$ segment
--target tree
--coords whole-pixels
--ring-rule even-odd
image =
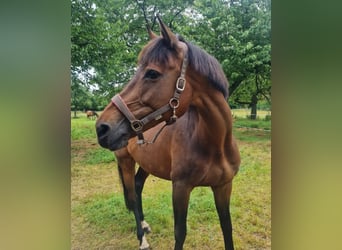
[[[77,110],[80,110],[84,108],[84,104],[88,96],[87,91],[87,89],[81,84],[80,83],[78,79],[73,79],[71,82],[71,107],[74,112],[74,118],[78,117],[77,116]]]
[[[271,70],[271,63],[270,52],[271,48],[270,33],[270,0],[232,0],[230,1],[220,0],[209,1],[203,0],[196,2],[193,8],[197,13],[197,20],[189,21],[189,25],[188,33],[190,37],[195,37],[199,44],[219,60],[228,79],[230,84],[229,90],[230,96],[230,102],[233,104],[248,104],[251,108],[251,119],[256,118],[256,106],[259,100],[265,99],[270,102],[271,90],[270,74]]]
[[[72,25],[71,34],[72,64],[71,69],[74,85],[80,84],[103,100],[108,99],[123,88],[135,72],[136,68],[136,58],[142,47],[148,40],[146,29],[147,23],[157,34],[159,31],[154,18],[157,12],[175,33],[181,34],[189,41],[193,41],[218,59],[229,81],[230,103],[235,104],[248,103],[252,109],[251,113],[256,115],[255,109],[258,101],[263,100],[271,101],[271,90],[270,73],[271,69],[270,48],[270,0],[195,0],[191,1],[169,0],[137,0],[133,1],[123,0],[72,0]],[[75,90],[81,89],[74,86]]]
[[[234,56],[236,57],[240,56],[241,60],[236,62],[235,66],[240,64],[240,68],[244,67],[244,70],[240,70],[240,74],[232,75],[233,81],[232,90],[236,92],[232,99],[235,103],[244,104],[248,104],[251,109],[250,119],[256,119],[257,115],[257,104],[259,100],[267,100],[270,104],[271,100],[271,83],[270,79],[271,67],[271,60],[270,53],[271,49],[270,22],[270,2],[266,0],[260,1],[241,1],[241,5],[234,10],[235,16],[240,16],[241,31],[241,35],[239,39],[235,39],[237,44],[240,49],[233,51],[238,54]]]
[[[121,38],[120,34],[122,27],[121,23],[122,17],[120,9],[123,9],[122,0],[112,6],[111,1],[100,1],[72,0],[71,42],[71,71],[73,80],[78,79],[82,76],[85,80],[81,83],[85,83],[85,87],[89,88],[93,84],[104,92],[108,91],[108,85],[115,83],[117,78],[116,72],[128,72],[122,70],[121,65],[128,61],[128,65],[132,64],[129,58],[120,52],[126,50],[126,43]],[[109,15],[109,11],[113,10],[113,14]],[[110,9],[106,10],[107,6]]]
[[[156,13],[163,13],[171,26],[180,14],[192,1],[169,0],[167,1],[153,1],[141,0],[131,1],[123,0],[119,1],[115,0],[72,0],[71,50],[72,58],[71,67],[72,79],[79,79],[81,74],[87,81],[82,81],[88,89],[92,84],[100,91],[96,91],[108,97],[114,95],[129,80],[136,70],[136,58],[142,47],[147,42],[148,38],[146,31],[146,24],[150,24],[154,28],[155,20],[154,18]],[[91,70],[95,73],[90,74]]]

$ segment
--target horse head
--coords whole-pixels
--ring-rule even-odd
[[[151,128],[164,121],[170,124],[185,113],[190,104],[190,98],[192,94],[191,86],[187,82],[186,72],[188,63],[187,55],[188,51],[187,45],[178,38],[158,17],[161,33],[160,37],[148,29],[150,40],[140,53],[138,59],[138,68],[135,74],[130,81],[119,94],[115,95],[99,117],[96,123],[96,129],[98,140],[100,145],[111,150],[116,150],[126,146],[131,137],[138,136],[141,142],[143,132]]]

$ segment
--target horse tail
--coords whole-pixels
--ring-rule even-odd
[[[123,188],[124,196],[125,204],[127,209],[129,210],[133,210],[134,209],[130,206],[130,202],[128,200],[128,192],[124,182],[122,169],[119,164],[118,166],[118,170],[121,183]]]

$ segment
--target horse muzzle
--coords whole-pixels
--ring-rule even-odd
[[[106,148],[112,151],[114,151],[124,147],[128,145],[128,140],[133,136],[132,131],[128,122],[124,119],[122,119],[122,120],[114,125],[112,125],[106,122],[98,121],[96,124],[96,130],[98,141],[99,144],[104,148]]]

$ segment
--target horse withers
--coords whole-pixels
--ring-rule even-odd
[[[137,229],[137,237],[140,243],[140,249],[150,249],[144,233],[151,229],[144,219],[141,194],[145,181],[149,174],[172,181],[172,196],[174,219],[175,250],[183,249],[183,245],[186,237],[186,221],[190,194],[193,188],[199,186],[208,186],[212,189],[224,239],[225,249],[233,250],[232,226],[229,206],[232,187],[232,181],[238,170],[240,163],[240,156],[236,142],[232,134],[232,114],[226,100],[228,96],[228,82],[221,67],[216,59],[198,47],[173,34],[167,26],[158,18],[162,36],[158,36],[149,30],[150,41],[141,51],[138,58],[139,67],[135,75],[120,93],[114,97],[97,120],[96,127],[98,141],[101,146],[115,152],[118,164],[119,174],[123,187],[125,200],[127,208],[133,211],[135,217]],[[136,163],[140,164],[138,170],[134,169]]]

